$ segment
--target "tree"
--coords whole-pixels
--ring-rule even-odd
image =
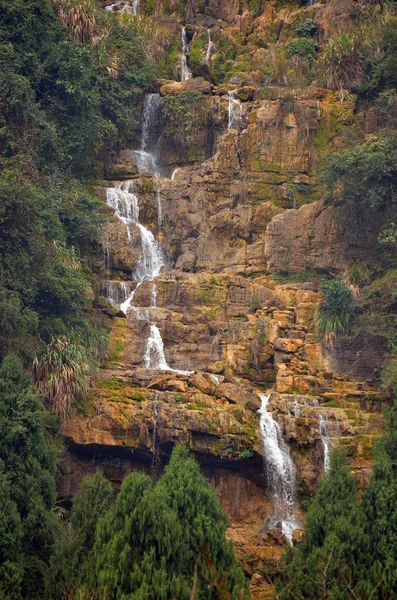
[[[0,460],[0,495],[1,499],[0,512],[0,597],[4,600],[20,600],[20,596],[21,584],[23,576],[23,568],[21,548],[21,521],[16,504],[11,498],[10,484],[9,479],[4,472],[4,464]]]
[[[375,446],[375,460],[371,480],[363,498],[363,504],[367,522],[367,526],[370,542],[368,568],[370,575],[368,585],[368,589],[378,588],[374,598],[389,599],[395,598],[397,593],[397,401],[395,401],[394,406],[385,410],[387,429],[385,433]]]
[[[361,583],[365,576],[364,558],[368,547],[368,541],[365,531],[364,517],[358,494],[356,481],[346,465],[346,454],[341,450],[336,450],[332,456],[330,470],[321,483],[307,516],[307,532],[305,540],[294,549],[289,551],[284,577],[279,589],[279,598],[283,600],[317,600],[321,599],[344,600],[361,597]]]
[[[43,410],[42,405],[32,391],[30,377],[23,369],[21,362],[16,356],[9,355],[4,360],[0,368],[0,460],[4,466],[2,477],[2,488],[9,486],[8,501],[6,492],[5,501],[9,506],[9,512],[3,507],[15,536],[14,557],[16,552],[21,556],[16,571],[22,570],[21,597],[31,600],[39,596],[43,583],[43,576],[50,553],[51,533],[51,521],[50,510],[53,505],[55,493],[54,466],[53,456],[47,444],[42,420]],[[1,569],[8,559],[3,553]],[[20,523],[18,524],[16,515],[19,515]]]
[[[186,448],[178,447],[173,450],[171,459],[164,475],[155,488],[148,476],[134,472],[125,478],[115,502],[99,521],[96,529],[95,542],[85,572],[80,571],[79,590],[88,597],[101,600],[105,597],[120,600],[172,600],[209,600],[215,598],[222,600],[237,600],[245,597],[246,589],[244,576],[236,561],[232,546],[225,538],[227,520],[208,481],[202,476],[197,464]]]
[[[225,535],[228,524],[226,515],[221,508],[215,494],[208,481],[201,473],[197,463],[184,446],[177,446],[174,450],[170,461],[156,488],[156,493],[163,498],[176,514],[183,531],[180,550],[181,554],[176,555],[174,567],[188,583],[193,597],[203,599],[219,598],[224,599],[244,597],[245,589],[244,575],[236,561],[232,544],[226,541]]]
[[[98,471],[94,476],[85,478],[79,492],[74,500],[70,519],[55,545],[54,551],[46,577],[46,597],[50,600],[57,598],[72,598],[79,581],[87,577],[87,570],[90,566],[87,559],[94,545],[96,527],[99,520],[110,507],[113,501],[113,490],[111,484]]]

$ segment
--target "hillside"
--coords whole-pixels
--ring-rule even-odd
[[[112,507],[105,482],[98,483],[107,508],[99,509],[96,545],[79,546],[98,558],[83,569],[101,572],[95,585],[82,575],[78,588],[60,593],[60,583],[43,584],[49,559],[60,579],[73,580],[53,566],[64,550],[49,550],[65,524],[53,523],[39,570],[16,577],[15,594],[4,584],[4,598],[100,598],[100,585],[110,585],[101,554],[124,553],[100,520],[102,514],[116,527],[129,495],[128,473],[146,473],[155,484],[135,476],[136,493],[147,507],[173,499],[168,474],[187,458],[183,453],[164,471],[175,445],[188,446],[229,519],[225,537],[232,542],[239,565],[235,567],[228,549],[201,560],[218,587],[206,592],[197,578],[201,568],[194,562],[193,591],[185,589],[185,574],[179,571],[169,589],[158,580],[149,594],[142,582],[149,576],[142,558],[139,598],[243,598],[242,568],[252,599],[273,598],[285,568],[283,558],[290,543],[303,548],[308,506],[317,507],[319,483],[337,475],[330,464],[333,448],[345,448],[349,470],[339,473],[354,473],[360,494],[369,489],[375,442],[385,430],[384,407],[391,406],[396,383],[396,237],[397,139],[396,135],[397,21],[395,4],[347,0],[302,3],[253,0],[118,0],[114,3],[96,0],[0,1],[1,40],[0,137],[1,354],[4,381],[8,382],[10,354],[33,380],[52,478],[56,478],[58,503],[67,527],[73,500],[87,477],[100,471],[120,491]],[[393,598],[397,587],[374,586],[378,597],[346,583],[344,598]],[[0,484],[8,487],[6,471],[19,472],[9,457],[13,442],[6,440],[0,453]],[[158,541],[169,537],[173,517],[165,506]],[[136,598],[125,582],[123,589],[106,588],[112,598]],[[208,492],[202,492],[211,515],[224,523]],[[38,553],[25,541],[16,564]],[[54,490],[44,502],[54,521]],[[205,485],[191,465],[191,477],[202,490]],[[302,588],[289,598],[315,598]],[[155,524],[142,528],[142,541]]]

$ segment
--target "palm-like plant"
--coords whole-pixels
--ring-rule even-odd
[[[84,43],[92,42],[94,44],[99,42],[100,38],[97,34],[98,29],[97,25],[98,7],[94,0],[53,0],[55,6],[58,12],[60,20],[64,26],[68,27],[75,40]]]
[[[334,280],[323,280],[321,283],[321,290],[323,295],[323,299],[314,314],[313,320],[317,341],[325,337],[330,341],[338,334],[345,334],[348,330],[354,306],[352,291],[341,281],[336,279]]]
[[[343,100],[344,96],[349,95],[347,90],[353,85],[357,85],[362,82],[363,74],[363,57],[361,53],[360,41],[357,36],[351,35],[347,33],[343,33],[337,37],[329,40],[322,53],[322,55],[318,63],[318,75],[320,84],[327,88],[339,91],[340,100]]]
[[[106,337],[101,331],[90,328],[90,331],[71,332],[70,338],[63,336],[55,338],[47,345],[42,353],[33,360],[33,378],[39,390],[62,421],[66,421],[70,415],[71,409],[76,398],[86,398],[93,381],[93,376],[99,365],[99,361],[103,359],[106,353],[105,347]]]

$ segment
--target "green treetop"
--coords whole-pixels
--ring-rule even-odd
[[[358,495],[356,480],[346,465],[346,457],[343,451],[339,450],[332,455],[330,470],[322,482],[307,515],[307,534],[305,540],[297,547],[288,553],[286,570],[280,589],[280,600],[317,600],[321,599],[344,600],[360,597],[354,595],[359,590],[363,576],[362,557],[367,545],[363,514]]]

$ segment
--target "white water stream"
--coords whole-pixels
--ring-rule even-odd
[[[116,2],[105,7],[105,10],[109,12],[114,12],[125,13],[129,14],[133,16],[138,16],[140,7],[140,0],[134,0],[130,1],[126,0],[116,0]]]
[[[211,34],[210,29],[207,30],[208,36],[208,43],[205,60],[205,63],[208,65],[210,61],[212,52],[213,52],[214,45],[211,39]]]
[[[190,50],[189,45],[187,39],[187,34],[184,26],[182,29],[182,43],[181,66],[181,81],[186,81],[192,78],[192,74],[188,67],[188,59]]]
[[[269,523],[269,527],[281,526],[283,532],[290,541],[292,540],[292,531],[301,526],[295,517],[296,507],[296,470],[289,449],[282,436],[280,427],[268,410],[269,395],[260,395],[262,405],[259,411],[260,417],[260,430],[262,435],[264,451],[264,458],[269,489],[271,493],[274,506],[274,511]]]
[[[238,129],[242,116],[242,106],[239,100],[234,96],[233,92],[229,91],[228,94],[229,99],[228,112],[228,130],[234,129]]]
[[[330,448],[329,429],[329,425],[327,417],[324,418],[323,415],[319,414],[319,427],[321,442],[323,449],[323,456],[324,472],[327,473],[329,469],[330,463]]]

